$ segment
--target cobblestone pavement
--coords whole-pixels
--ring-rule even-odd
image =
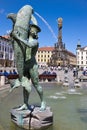
[[[8,91],[10,89],[10,85],[8,84],[4,84],[6,85],[0,86],[0,93],[6,91]]]

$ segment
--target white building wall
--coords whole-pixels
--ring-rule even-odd
[[[87,47],[83,47],[85,48],[78,48],[76,52],[77,66],[79,66],[80,69],[82,67],[83,68],[87,67]]]

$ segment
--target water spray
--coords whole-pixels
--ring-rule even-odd
[[[48,28],[51,32],[54,38],[57,40],[57,38],[54,32],[51,27],[45,19],[40,15],[36,12],[33,12],[46,24]]]

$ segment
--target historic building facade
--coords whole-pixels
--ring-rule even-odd
[[[0,67],[10,67],[14,66],[14,53],[12,45],[10,42],[11,42],[8,35],[4,36],[0,36]]]
[[[77,46],[76,50],[76,54],[77,64],[78,68],[87,68],[87,46],[83,47],[82,48],[79,40]]]
[[[55,47],[42,47],[40,48],[39,48],[37,53],[36,56],[37,63],[41,66],[42,64],[42,66],[53,65],[54,67],[54,64],[51,64],[52,57],[54,52]],[[66,54],[68,59],[69,64],[72,66],[76,66],[76,55],[75,55],[71,52],[66,50]],[[61,66],[62,66],[62,62],[65,62],[63,60],[61,61],[59,60],[57,65],[56,66],[60,65]],[[59,65],[59,63],[60,63],[60,64]]]
[[[52,53],[54,49],[54,47],[40,47],[42,48],[38,48],[38,51],[36,55],[36,59],[39,65],[42,66],[40,65],[44,66],[48,66],[47,65],[50,61],[50,59],[52,55]]]

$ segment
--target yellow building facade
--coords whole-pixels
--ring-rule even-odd
[[[40,47],[42,48],[38,48],[38,51],[36,55],[36,60],[38,64],[43,66],[47,66],[47,65],[50,61],[51,55],[52,57],[52,52],[54,49],[54,47]]]
[[[36,58],[38,65],[42,66],[40,65],[44,66],[47,66],[48,64],[53,65],[51,64],[50,63],[54,49],[54,47],[40,47],[42,48],[38,48],[38,51],[36,55]],[[66,53],[68,60],[68,65],[71,66],[76,66],[76,55],[71,52],[67,50],[66,49]],[[58,63],[60,62],[61,63],[60,66],[62,66],[62,63],[65,61],[61,60],[61,62],[57,60]],[[65,62],[67,62],[66,60]],[[57,64],[57,65],[58,65],[58,64]]]

